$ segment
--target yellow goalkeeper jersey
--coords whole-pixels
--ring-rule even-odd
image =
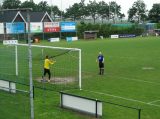
[[[48,59],[45,59],[44,63],[44,67],[45,69],[49,69],[49,65],[52,64],[56,63],[55,62]]]

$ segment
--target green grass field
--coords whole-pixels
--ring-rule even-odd
[[[159,81],[160,73],[160,48],[159,46],[160,42],[160,38],[156,37],[137,37],[139,38],[121,39],[101,39],[86,41],[82,40],[68,43],[64,41],[57,43],[50,43],[45,41],[41,41],[40,45],[46,45],[62,47],[81,48],[82,50],[82,90],[77,89],[71,90],[66,90],[65,92],[87,97],[97,99],[104,101],[118,104],[142,109],[141,115],[141,119],[160,119],[160,79]],[[95,118],[84,114],[78,113],[73,111],[60,108],[60,94],[56,91],[51,91],[36,89],[35,92],[34,106],[35,114],[35,119],[93,119]],[[0,96],[0,100],[4,101],[0,103],[1,106],[0,111],[1,112],[0,119],[28,119],[30,115],[29,106],[29,96],[22,96],[19,99],[19,94],[15,95],[1,91]],[[102,119],[138,119],[138,111],[105,103],[103,105],[103,114]],[[98,75],[98,65],[96,62],[96,58],[100,50],[105,58],[105,74],[102,76]],[[1,75],[3,71],[1,65],[0,67],[0,77],[5,77]],[[46,87],[52,87],[53,90],[55,87],[49,84],[45,84]],[[27,73],[27,71],[21,67],[23,74]],[[35,81],[34,81],[35,84],[40,86],[43,85]],[[17,107],[17,111],[13,110]],[[5,62],[7,60],[0,60]],[[4,47],[1,44],[0,47]],[[12,73],[13,69],[10,69]],[[25,100],[24,102],[21,100]]]

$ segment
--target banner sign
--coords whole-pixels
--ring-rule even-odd
[[[48,40],[51,42],[59,42],[60,40],[60,38],[49,38]]]
[[[44,32],[60,32],[60,26],[59,22],[44,22]]]
[[[14,45],[18,44],[18,40],[3,40],[3,45]]]
[[[4,34],[4,24],[2,23],[0,23],[0,34]]]
[[[6,33],[9,34],[14,34],[21,33],[25,33],[25,26],[23,22],[17,22],[15,23],[6,23]]]
[[[111,35],[111,38],[119,38],[119,35]]]
[[[33,33],[42,33],[43,31],[43,27],[42,22],[31,22],[30,25],[30,32]],[[27,26],[26,29],[27,27],[26,31],[28,31],[28,24]]]
[[[76,41],[78,40],[78,37],[66,37],[67,42]]]
[[[89,114],[97,116],[95,117],[102,116],[103,110],[103,103],[101,101],[93,99],[90,99],[86,97],[83,97],[76,95],[69,94],[61,92],[60,91],[61,95],[60,93],[61,100],[60,98],[61,107],[64,108],[71,109],[75,111],[82,112],[86,114],[86,113]]]
[[[134,34],[119,34],[119,38],[132,38],[137,36]]]
[[[61,32],[76,32],[76,22],[61,22]]]
[[[13,93],[16,93],[16,84],[13,82],[2,80],[0,80],[0,90],[2,90]]]

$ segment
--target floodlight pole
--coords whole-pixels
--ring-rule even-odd
[[[117,16],[117,5],[116,0],[115,1],[115,16],[114,14],[115,23],[116,25],[117,18],[118,14]]]
[[[62,22],[62,0],[61,1],[61,17],[60,15],[61,19],[60,17],[60,22]],[[62,33],[60,28],[60,39],[62,39]],[[61,26],[61,25],[60,24],[60,26]]]
[[[109,3],[109,17],[108,15],[109,19],[109,24],[110,22],[110,0]]]
[[[29,12],[33,10],[31,9],[27,9],[27,15],[28,29],[28,44],[29,48],[28,46],[29,58],[29,72],[30,86],[30,99],[31,113],[31,119],[34,119],[34,110],[33,95],[33,86],[32,71],[32,54],[31,45],[31,41],[30,26],[30,16]]]
[[[62,0],[61,1],[61,22],[62,20]]]

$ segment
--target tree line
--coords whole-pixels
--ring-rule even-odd
[[[27,1],[22,2],[19,0],[6,0],[0,5],[1,9],[6,9],[25,8],[32,8],[34,12],[36,12],[47,11],[51,16],[54,22],[55,21],[59,19],[60,20],[66,21],[64,20],[80,21],[84,21],[87,19],[92,19],[95,24],[97,22],[95,21],[100,21],[102,23],[105,21],[109,21],[113,23],[116,23],[116,21],[121,21],[125,18],[125,14],[121,12],[121,6],[119,5],[114,1],[107,3],[104,1],[96,2],[96,0],[91,1],[90,0],[88,4],[85,4],[85,0],[81,0],[81,2],[77,3],[75,3],[64,11],[63,11],[57,6],[53,5],[49,5],[46,1],[40,1],[38,4],[34,3],[34,1],[31,2],[26,0]],[[151,9],[149,10],[146,9],[146,5],[143,0],[138,0],[134,2],[131,8],[129,8],[128,13],[128,22],[137,23],[143,23],[147,21],[154,22],[158,23],[160,20],[160,3],[154,4],[153,5]]]

